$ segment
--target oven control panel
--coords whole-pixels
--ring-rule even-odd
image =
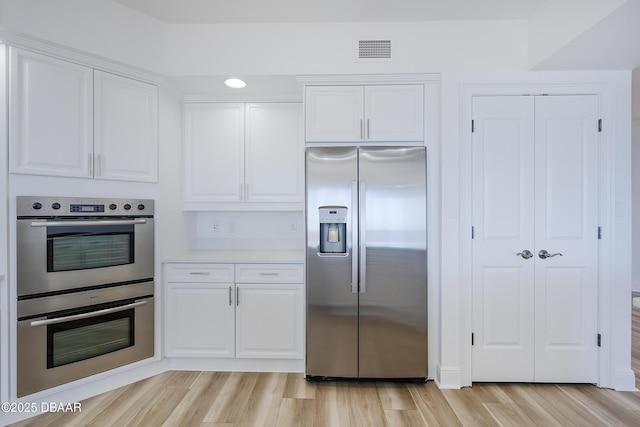
[[[64,216],[84,216],[88,215],[92,216],[96,215],[105,216],[153,216],[154,212],[154,200],[150,199],[106,199],[55,197],[17,196],[16,201],[16,212],[19,217]]]

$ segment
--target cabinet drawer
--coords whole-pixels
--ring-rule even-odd
[[[236,283],[303,283],[304,273],[303,264],[238,264],[236,267]]]
[[[166,282],[225,282],[234,283],[234,264],[205,264],[183,263],[170,263],[165,266]]]

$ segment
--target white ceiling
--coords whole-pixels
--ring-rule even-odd
[[[527,19],[545,0],[112,0],[125,6],[136,10],[166,23],[194,24],[215,23],[274,23],[337,22],[398,22],[448,20],[500,20]]]

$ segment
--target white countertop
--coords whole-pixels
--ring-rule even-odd
[[[173,256],[169,256],[162,259],[162,263],[205,263],[209,262],[224,263],[300,263],[304,262],[304,251],[261,251],[239,250],[232,250],[230,251],[193,251],[184,254]]]

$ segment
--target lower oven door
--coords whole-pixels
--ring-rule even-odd
[[[124,365],[154,356],[154,297],[148,297],[141,299],[122,301],[118,303],[93,307],[89,310],[79,310],[59,316],[45,316],[18,321],[17,336],[17,395],[20,397]]]

